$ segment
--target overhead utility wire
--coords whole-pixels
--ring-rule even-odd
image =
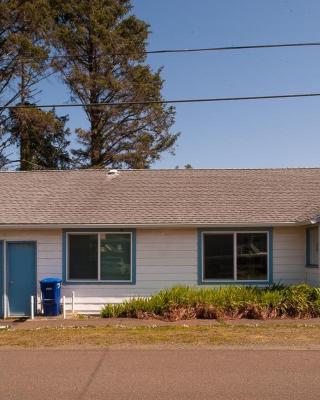
[[[224,51],[244,50],[257,49],[278,48],[299,47],[305,47],[320,46],[320,42],[303,42],[301,43],[281,43],[271,44],[249,45],[229,46],[219,47],[197,48],[191,48],[173,49],[151,50],[144,51],[139,54],[155,54],[178,53],[205,52]],[[46,57],[23,56],[18,58],[24,60],[44,59],[49,60],[74,58],[78,53],[70,55],[57,55]],[[95,56],[96,59],[104,55],[117,56],[121,56],[138,54],[134,52],[115,53],[109,52],[111,53],[103,53],[99,55]],[[2,58],[2,60],[8,60],[9,56]]]
[[[250,45],[231,46],[219,47],[200,48],[182,49],[172,49],[148,51],[144,52],[147,54],[176,53],[193,52],[198,52],[221,51],[235,50],[254,49],[272,48],[293,47],[297,47],[316,46],[320,46],[320,42],[304,42],[300,43],[288,43],[272,44]]]
[[[33,107],[42,108],[54,108],[77,107],[95,107],[106,106],[111,107],[133,105],[163,104],[195,103],[223,102],[238,101],[262,100],[279,99],[297,98],[310,97],[320,97],[320,92],[318,93],[305,93],[285,94],[277,95],[255,96],[233,97],[200,98],[188,99],[159,100],[153,100],[125,102],[95,103],[83,103],[65,104],[49,104],[32,106],[23,104],[21,105],[13,105],[0,107],[0,109],[10,109],[29,108]]]

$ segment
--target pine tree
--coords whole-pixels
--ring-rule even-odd
[[[0,0],[0,168],[4,167],[10,163],[10,159],[12,139],[8,133],[6,128],[9,118],[9,114],[5,106],[11,105],[26,98],[32,94],[34,86],[38,80],[43,78],[43,73],[46,69],[47,60],[49,51],[49,42],[45,39],[50,25],[49,20],[50,8],[47,0],[9,0]],[[50,20],[53,21],[51,14]]]
[[[49,66],[48,56],[50,51],[49,34],[52,30],[53,18],[48,0],[0,0],[0,105],[0,116],[6,111],[5,107],[19,100],[21,96],[27,98],[32,94],[32,87],[40,80],[44,78],[44,75]],[[21,84],[22,76],[24,80],[23,85]]]
[[[20,153],[19,159],[14,161],[20,163],[20,170],[49,169],[64,169],[69,167],[70,163],[70,157],[68,151],[69,142],[67,138],[70,133],[69,129],[65,128],[67,117],[58,117],[54,110],[48,112],[38,109],[33,105],[27,108],[16,108],[11,111],[8,129],[11,135],[12,143],[16,145]]]
[[[54,0],[51,2],[56,14],[56,29],[54,33],[54,45],[58,54],[64,56],[56,62],[55,67],[62,75],[64,81],[72,93],[72,98],[83,103],[91,129],[76,129],[78,139],[82,146],[73,153],[80,165],[100,168],[110,166],[114,167],[147,168],[166,151],[172,151],[179,135],[170,131],[174,121],[175,109],[162,104],[131,104],[115,106],[88,106],[87,103],[102,103],[154,101],[162,100],[161,92],[163,84],[159,70],[155,72],[145,62],[146,43],[150,27],[132,14],[131,0],[71,0],[67,2],[63,0]]]
[[[1,126],[0,129],[0,169],[4,168],[8,165],[9,161],[9,158],[10,148],[12,144],[12,139],[8,132],[4,130],[3,126]]]
[[[69,166],[70,158],[67,150],[69,130],[65,128],[67,117],[58,117],[54,111],[46,112],[36,108],[33,104],[38,93],[38,83],[52,73],[50,56],[52,48],[50,40],[54,21],[52,10],[49,0],[0,0],[0,61],[0,101],[4,106],[15,104],[22,105],[27,108],[16,108],[9,112],[4,107],[0,108],[0,168],[7,167],[19,163],[20,170],[27,170],[41,168],[65,168]],[[18,146],[19,159],[16,159],[14,150]],[[11,157],[7,154],[11,152]]]

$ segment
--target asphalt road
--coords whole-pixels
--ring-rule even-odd
[[[145,400],[170,399],[251,400],[277,399],[303,400],[320,398],[320,351],[252,350],[201,350],[0,350],[0,399],[31,400],[72,399],[105,399],[134,399]]]

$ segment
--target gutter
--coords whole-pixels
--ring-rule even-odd
[[[270,222],[260,223],[252,223],[244,224],[246,223],[210,224],[195,223],[185,224],[138,224],[84,224],[80,223],[76,224],[0,224],[0,230],[7,229],[66,229],[89,228],[105,228],[116,229],[137,228],[146,229],[157,228],[155,229],[164,228],[172,229],[195,228],[230,228],[241,227],[245,228],[252,227],[295,227],[304,226],[320,222],[320,216],[319,221],[313,222],[312,220],[308,220],[300,222],[282,222],[274,223]]]

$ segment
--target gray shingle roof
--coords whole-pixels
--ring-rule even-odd
[[[0,224],[97,224],[130,226],[135,225],[197,225],[201,226],[233,224],[274,224],[302,222],[320,213],[320,168],[300,168],[295,169],[272,169],[152,170],[121,170],[117,176],[110,176],[103,170],[47,171],[31,172],[0,172]]]

